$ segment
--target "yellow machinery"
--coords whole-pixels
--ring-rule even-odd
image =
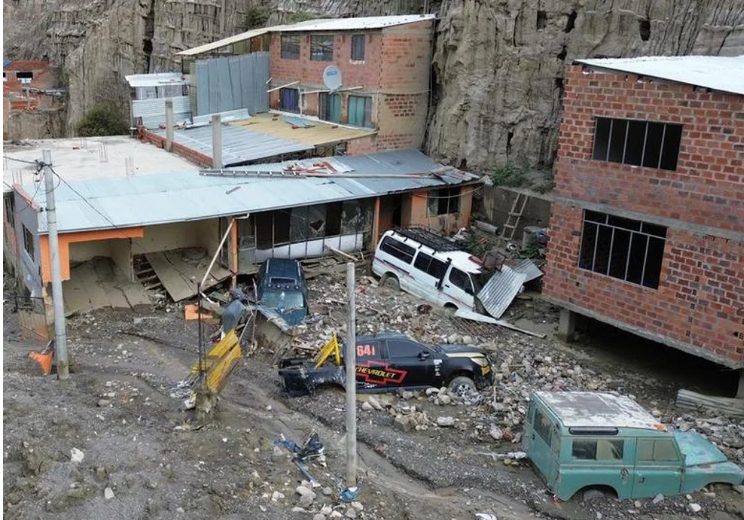
[[[219,393],[223,388],[226,383],[227,379],[242,355],[239,338],[236,333],[235,329],[232,329],[206,353],[205,358],[194,364],[191,369],[191,377],[195,376],[198,378],[200,374],[204,374],[204,385],[207,390],[215,394]]]
[[[340,344],[335,333],[331,338],[317,353],[315,358],[316,368],[320,368],[332,355],[335,364],[340,366],[342,361],[341,350]]]

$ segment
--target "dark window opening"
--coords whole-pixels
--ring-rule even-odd
[[[422,271],[439,280],[443,278],[446,272],[448,264],[420,251],[419,251],[413,266]]]
[[[29,71],[17,71],[16,74],[16,78],[20,80],[21,79],[25,79],[32,80],[33,78],[33,72]]]
[[[281,34],[281,59],[300,59],[300,35],[296,34]]]
[[[310,59],[314,61],[333,61],[333,55],[334,35],[313,35],[311,38]]]
[[[584,269],[655,289],[658,288],[665,244],[666,228],[661,226],[586,210],[579,254],[579,267]]]
[[[22,224],[23,240],[25,250],[31,258],[35,260],[34,236],[24,224]]]
[[[342,211],[343,205],[340,203],[331,203],[326,206],[326,236],[335,236],[341,234],[341,227]]]
[[[372,127],[371,118],[371,113],[372,101],[371,97],[350,95],[348,98],[348,124],[353,126],[368,127]]]
[[[546,18],[547,20],[546,12],[541,10],[537,11],[536,25],[536,29],[539,30],[543,29],[546,25]]]
[[[682,125],[675,124],[603,118],[596,118],[594,144],[592,157],[596,160],[607,161],[661,169],[672,170],[676,169],[682,133]]]
[[[299,112],[299,90],[292,88],[282,88],[279,90],[280,98],[280,109],[284,111],[293,112]]]
[[[428,202],[428,213],[431,216],[459,213],[460,188],[442,188],[440,189],[429,191]]]
[[[8,194],[10,195],[4,197],[4,203],[5,217],[6,221],[11,228],[15,228],[15,203],[13,193]]]
[[[380,246],[380,250],[409,264],[411,263],[416,252],[416,249],[390,237],[385,237]]]
[[[259,249],[270,249],[276,245],[285,244],[290,242],[290,211],[285,210],[283,211],[264,212],[255,214],[256,238],[256,247]]]
[[[351,60],[356,61],[364,61],[365,57],[365,34],[356,34],[352,35],[351,42]]]
[[[639,21],[639,30],[640,36],[642,41],[648,41],[650,37],[650,33],[651,29],[650,20],[648,19],[643,19]]]

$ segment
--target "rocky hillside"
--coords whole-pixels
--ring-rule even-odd
[[[565,65],[575,58],[591,56],[630,56],[646,54],[744,54],[744,4],[737,0],[265,0],[4,0],[5,55],[12,58],[47,58],[62,66],[69,89],[67,124],[69,133],[85,112],[100,101],[115,100],[125,112],[129,95],[122,78],[129,73],[175,70],[174,52],[264,24],[315,16],[375,15],[420,12],[427,7],[439,13],[432,84],[432,107],[427,138],[428,152],[451,163],[481,170],[511,161],[526,161],[535,166],[549,166],[554,155]]]

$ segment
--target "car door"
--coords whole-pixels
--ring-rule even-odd
[[[552,471],[556,464],[557,454],[560,450],[559,448],[560,440],[557,429],[547,414],[540,407],[535,407],[532,419],[532,426],[529,441],[529,449],[528,454],[533,463],[551,488],[555,483],[550,480],[552,476]]]
[[[660,493],[666,495],[676,494],[680,492],[682,481],[682,458],[673,439],[669,438],[637,438],[636,445],[635,467],[632,498],[653,497]]]
[[[439,302],[439,294],[441,287],[441,280],[446,270],[447,264],[420,250],[419,250],[413,262],[413,279],[411,282],[415,288],[414,292],[431,301],[435,302]]]
[[[469,275],[463,271],[455,267],[451,267],[442,285],[442,292],[441,297],[443,300],[442,304],[449,302],[454,303],[459,309],[474,310],[474,289]]]
[[[400,375],[400,382],[397,386],[406,387],[421,387],[433,385],[435,353],[426,346],[406,338],[391,338],[386,341],[389,360],[388,368],[392,372]]]

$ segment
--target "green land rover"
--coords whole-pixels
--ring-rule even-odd
[[[589,489],[602,489],[613,492],[620,499],[653,497],[658,494],[671,495],[696,491],[712,483],[743,484],[744,471],[702,436],[694,432],[671,431],[630,398],[607,393],[583,392],[536,392],[531,395],[523,438],[524,451],[553,494],[564,501],[570,499],[575,493]]]

